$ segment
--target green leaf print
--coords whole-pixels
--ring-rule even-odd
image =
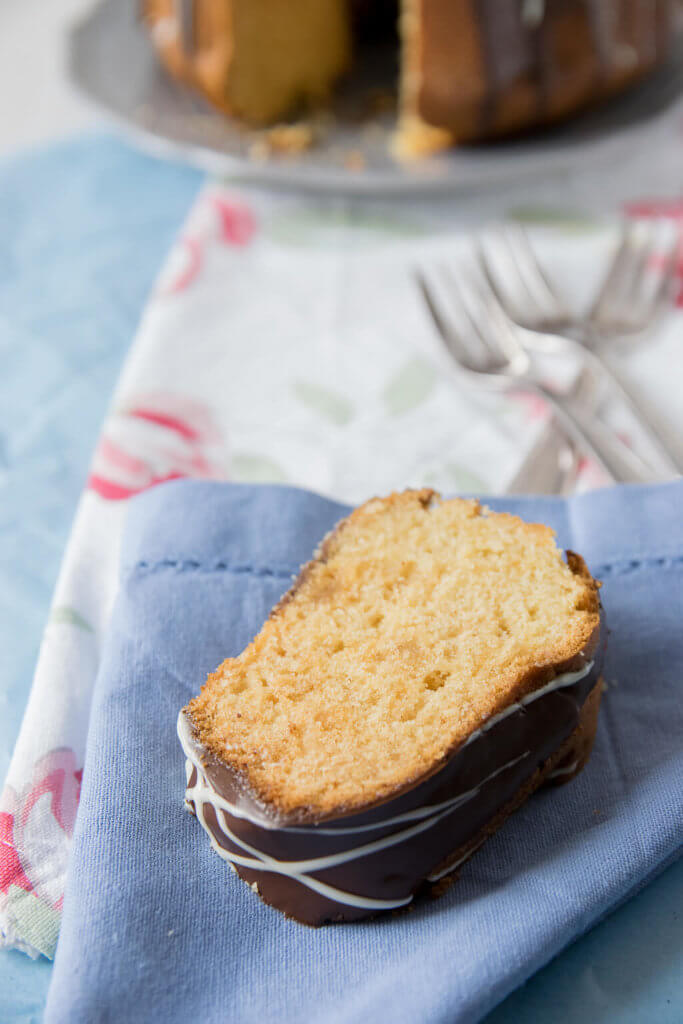
[[[390,380],[384,389],[383,398],[389,414],[393,416],[401,415],[414,409],[429,397],[435,385],[436,375],[433,365],[422,357],[418,356],[412,358],[401,367]]]
[[[457,491],[461,493],[486,493],[489,487],[482,477],[477,474],[466,467],[451,463],[447,465],[447,470],[452,480]]]
[[[346,397],[330,389],[302,379],[292,381],[292,391],[299,401],[312,411],[322,416],[338,426],[344,426],[352,420],[354,413],[353,405]]]
[[[36,896],[12,884],[9,888],[7,895],[8,909],[18,934],[49,959],[53,959],[58,938],[61,914]]]
[[[507,217],[522,224],[531,226],[538,225],[563,229],[569,233],[585,233],[597,230],[600,226],[600,220],[580,211],[536,206],[522,206],[507,211]]]
[[[253,453],[237,453],[231,458],[231,476],[234,480],[247,483],[255,482],[283,483],[287,481],[287,476],[277,462],[267,456]]]
[[[424,485],[451,490],[459,494],[484,494],[489,492],[489,486],[483,478],[465,466],[450,462],[448,462],[437,467],[433,467],[425,476],[423,481]]]
[[[50,624],[66,624],[74,626],[81,629],[86,632],[94,633],[94,628],[76,610],[69,606],[65,605],[61,605],[52,609],[49,618]]]
[[[415,222],[397,215],[370,213],[358,207],[342,209],[327,206],[277,214],[264,222],[264,229],[275,242],[296,245],[307,245],[320,242],[328,231],[330,244],[340,245],[339,229],[347,229],[346,244],[358,245],[360,235],[365,234],[368,242],[377,242],[387,237],[410,238],[424,233],[425,229]]]

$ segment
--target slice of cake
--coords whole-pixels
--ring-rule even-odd
[[[306,924],[355,919],[409,904],[419,890],[448,876],[544,781],[566,781],[584,766],[593,743],[600,699],[600,610],[598,586],[580,557],[568,551],[565,562],[548,527],[489,511],[472,500],[443,500],[431,490],[419,490],[371,500],[344,519],[327,538],[242,655],[224,662],[179,716],[178,731],[187,760],[188,782],[186,801],[208,833],[214,850],[268,903]]]

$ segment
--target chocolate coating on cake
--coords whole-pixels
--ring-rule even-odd
[[[598,629],[587,646],[572,661],[559,666],[553,678],[481,725],[433,773],[381,803],[369,804],[363,811],[331,819],[313,815],[282,816],[256,799],[242,778],[198,743],[191,719],[182,711],[177,725],[188,767],[187,805],[198,817],[218,854],[232,863],[239,875],[257,890],[262,899],[294,919],[310,925],[355,920],[409,904],[426,881],[440,877],[459,866],[454,853],[478,842],[478,837],[578,728],[583,707],[599,681],[603,646]]]
[[[427,124],[452,131],[455,140],[467,140],[509,133],[554,121],[597,101],[637,80],[666,58],[676,32],[676,0],[661,0],[645,6],[637,0],[412,0],[421,18],[419,38],[419,89],[416,99],[416,111]]]

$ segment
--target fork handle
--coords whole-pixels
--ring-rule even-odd
[[[588,367],[604,380],[614,396],[628,411],[648,440],[653,453],[656,454],[660,469],[668,476],[680,476],[682,467],[678,465],[673,455],[650,419],[643,411],[609,365],[600,351],[601,335],[587,322],[581,325],[582,343],[572,339],[578,353]]]
[[[572,443],[553,417],[545,429],[505,487],[505,494],[568,494],[573,492],[579,452],[577,446]]]
[[[584,413],[580,406],[570,405],[542,385],[537,384],[531,388],[549,404],[558,423],[583,452],[597,464],[611,483],[640,483],[652,481],[653,477],[644,475],[637,466],[631,463],[619,453],[609,440],[609,432],[602,430],[594,419],[588,414]]]

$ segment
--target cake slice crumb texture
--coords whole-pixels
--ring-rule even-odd
[[[599,623],[598,586],[579,557],[569,553],[566,562],[550,528],[484,509],[476,501],[441,498],[426,489],[371,500],[355,511],[328,537],[251,644],[239,657],[226,660],[187,708],[200,742],[241,776],[256,797],[284,815],[326,817],[386,799],[439,768],[472,731],[515,700],[576,665],[581,651],[596,640]]]

